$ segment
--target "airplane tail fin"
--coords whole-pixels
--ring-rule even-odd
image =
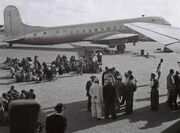
[[[14,6],[9,6],[5,8],[4,13],[4,25],[5,35],[7,36],[16,35],[20,33],[23,33],[24,31],[24,26],[21,19],[18,9]]]

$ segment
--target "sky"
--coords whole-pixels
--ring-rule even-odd
[[[9,5],[13,5],[18,8],[23,22],[26,24],[37,26],[57,26],[82,23],[95,22],[110,20],[117,20],[131,18],[141,17],[141,15],[150,16],[160,16],[164,18],[170,22],[173,26],[180,27],[180,0],[1,0],[0,5],[0,24],[4,24],[3,15],[4,8]]]

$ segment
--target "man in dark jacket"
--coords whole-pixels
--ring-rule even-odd
[[[93,82],[94,82],[95,76],[92,75],[90,78],[92,80],[87,81],[86,86],[86,96],[88,97],[88,101],[87,110],[90,111],[91,111],[91,95],[89,94],[90,88]]]
[[[57,112],[47,117],[46,124],[46,133],[64,133],[67,125],[67,121],[65,117],[63,115],[64,105],[62,103],[58,103],[55,108],[56,111]]]
[[[111,79],[107,79],[107,83],[108,84],[104,85],[103,90],[103,97],[105,105],[105,118],[107,119],[109,118],[109,114],[111,114],[113,120],[114,119],[116,118],[115,106],[115,102],[116,94],[115,88],[112,84]]]

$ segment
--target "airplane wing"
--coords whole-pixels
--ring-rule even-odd
[[[179,53],[180,49],[180,28],[174,27],[164,25],[156,24],[146,23],[142,23],[138,22],[140,23],[129,23],[124,25],[146,36],[158,42],[164,46],[174,51]]]
[[[106,33],[102,33],[95,35],[89,37],[84,39],[84,41],[89,41],[93,43],[106,44],[110,43],[111,42],[129,42],[127,41],[128,39],[130,43],[131,40],[135,39],[133,40],[138,40],[138,34],[130,34],[115,32],[104,32]]]

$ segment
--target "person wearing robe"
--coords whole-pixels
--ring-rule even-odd
[[[159,106],[159,91],[158,90],[159,84],[157,79],[155,79],[155,75],[153,72],[151,75],[150,83],[151,91],[151,95],[150,93],[151,97],[150,95],[151,99],[151,110],[158,110]]]

